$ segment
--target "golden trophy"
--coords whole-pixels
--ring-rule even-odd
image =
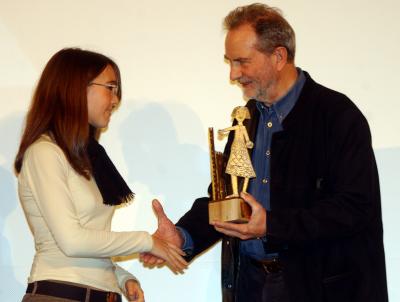
[[[253,149],[253,144],[250,140],[246,129],[242,122],[246,119],[250,119],[250,115],[247,107],[240,106],[235,108],[232,113],[232,118],[236,119],[237,123],[236,125],[218,131],[219,138],[226,136],[230,131],[234,131],[234,137],[229,158],[225,169],[225,158],[223,154],[215,151],[213,128],[209,128],[210,167],[211,175],[212,197],[209,203],[209,222],[218,221],[240,223],[247,223],[251,214],[251,208],[239,195],[240,192],[246,192],[250,178],[256,177],[251,161],[248,149]],[[230,175],[231,181],[232,194],[227,195],[227,186],[225,182],[225,173]],[[239,193],[238,181],[238,177],[243,178],[243,186]]]

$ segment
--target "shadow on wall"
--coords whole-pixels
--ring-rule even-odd
[[[129,183],[143,184],[151,195],[162,196],[164,209],[173,222],[177,221],[191,206],[195,198],[207,195],[207,189],[210,179],[208,148],[202,148],[201,145],[207,142],[205,129],[197,114],[187,106],[180,104],[169,104],[165,106],[161,103],[142,103],[135,101],[132,106],[125,106],[129,112],[125,113],[123,122],[118,126],[119,140],[122,144],[122,150],[127,169],[127,178]],[[151,290],[147,292],[146,301],[161,301],[190,300],[193,296],[193,292],[182,292],[182,286],[192,286],[197,282],[202,282],[201,288],[205,288],[203,282],[210,282],[211,288],[207,293],[195,291],[198,295],[210,297],[207,301],[212,301],[215,297],[220,296],[218,265],[213,259],[220,259],[219,256],[200,264],[196,260],[196,265],[190,268],[187,276],[172,277],[168,269],[152,269],[144,268],[135,260],[124,266],[127,270],[138,274],[145,288],[154,285],[154,280],[162,280],[164,286],[162,291]],[[142,211],[140,219],[145,216]],[[149,208],[149,204],[142,208]]]
[[[128,177],[130,182],[140,182],[146,185],[153,194],[165,196],[165,205],[167,213],[172,213],[179,209],[184,209],[174,218],[178,218],[189,208],[193,202],[193,198],[206,195],[209,178],[209,168],[208,153],[195,144],[180,143],[176,127],[180,127],[179,131],[180,135],[204,135],[201,122],[195,114],[187,108],[171,106],[172,114],[159,104],[155,103],[151,103],[131,112],[120,127],[120,132],[124,157],[128,168]],[[180,122],[184,125],[175,125]]]
[[[22,224],[24,219],[21,215],[20,221],[10,222],[19,224],[16,228],[9,225],[10,224],[9,217],[19,205],[16,189],[16,182],[12,166],[17,147],[19,141],[22,117],[18,114],[0,119],[0,158],[5,161],[0,163],[0,238],[0,301],[20,301],[26,286],[26,284],[19,283],[16,277],[16,270],[22,265],[13,253],[13,247],[21,245],[22,249],[26,244],[20,236],[27,232],[21,232],[21,228],[29,228],[26,224]],[[17,259],[17,263],[13,263],[13,259]]]

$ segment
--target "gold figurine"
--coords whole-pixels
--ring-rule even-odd
[[[225,160],[224,155],[220,152],[215,152],[214,145],[214,140],[213,129],[209,127],[209,137],[210,155],[211,171],[212,197],[209,203],[209,219],[210,223],[215,220],[222,221],[226,221],[240,223],[244,223],[248,221],[251,214],[251,210],[249,206],[243,199],[239,197],[238,177],[243,177],[244,179],[242,191],[246,192],[250,178],[256,177],[251,161],[248,150],[253,148],[253,144],[250,140],[246,129],[242,122],[246,119],[250,119],[250,115],[247,107],[241,106],[234,108],[231,116],[238,122],[234,126],[219,130],[218,133],[220,139],[229,134],[230,131],[234,131],[234,138],[232,143],[231,152],[224,172],[223,168]],[[223,175],[225,173],[231,176],[232,194],[227,196],[225,182]]]
[[[249,179],[256,177],[255,171],[254,171],[249,154],[247,149],[252,149],[254,145],[250,140],[246,129],[242,122],[246,119],[250,119],[250,115],[247,107],[239,106],[235,107],[231,115],[238,123],[237,125],[223,129],[218,131],[219,139],[229,134],[230,131],[235,131],[234,138],[231,149],[230,155],[225,172],[231,175],[231,179],[233,194],[233,196],[239,197],[238,183],[237,177],[244,177],[244,182],[242,190],[245,193],[247,190]]]

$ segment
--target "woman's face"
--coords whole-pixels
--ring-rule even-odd
[[[96,128],[102,128],[107,127],[113,110],[119,101],[118,96],[117,98],[118,86],[117,79],[114,70],[109,64],[96,78],[92,80],[88,87],[87,92],[88,114],[88,118],[89,124]]]

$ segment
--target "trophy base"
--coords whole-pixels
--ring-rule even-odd
[[[229,222],[238,223],[246,223],[249,221],[251,214],[251,209],[249,205],[241,198],[237,197],[233,197],[227,199],[214,201],[210,202],[208,206],[209,212],[209,224],[213,221]]]

